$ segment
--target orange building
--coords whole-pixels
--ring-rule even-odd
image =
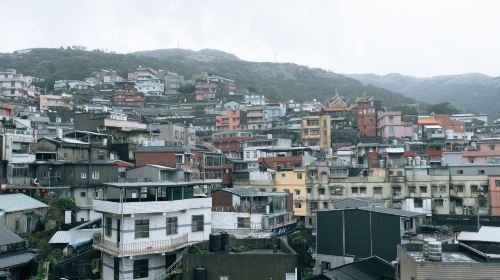
[[[239,130],[243,128],[244,120],[244,112],[238,109],[231,109],[233,110],[228,110],[225,115],[220,115],[216,116],[216,128],[218,131],[235,130]]]
[[[462,122],[451,119],[449,115],[445,114],[433,114],[434,119],[439,123],[445,131],[448,130],[452,130],[455,132],[464,132],[465,130],[464,124]]]

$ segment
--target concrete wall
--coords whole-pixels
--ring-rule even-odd
[[[0,217],[0,223],[2,223],[6,226],[13,231],[17,233],[26,233],[34,231],[38,220],[45,222],[47,218],[47,208],[37,208],[35,209],[30,209],[26,210],[7,213],[2,217]],[[31,213],[35,214],[41,216],[39,217],[35,216],[31,216]],[[18,225],[16,230],[16,220]]]

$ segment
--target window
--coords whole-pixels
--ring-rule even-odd
[[[460,193],[463,193],[464,191],[464,185],[456,185],[456,191]]]
[[[87,173],[82,172],[81,175],[81,179],[86,179],[87,177]]]
[[[485,170],[478,170],[478,174],[480,175],[484,175],[485,174]]]
[[[438,199],[434,200],[434,203],[436,207],[443,207],[443,199]]]
[[[458,207],[462,207],[463,201],[461,199],[457,199],[456,201],[455,199],[455,206]]]
[[[422,194],[423,193],[427,193],[427,186],[420,186],[420,193]]]
[[[494,149],[495,151],[495,145],[493,144],[491,145],[489,145],[489,149],[493,151]]]
[[[178,218],[176,217],[167,217],[166,220],[166,235],[174,235],[178,233]]]
[[[414,207],[417,208],[422,208],[423,206],[423,200],[418,198],[414,198]]]
[[[351,187],[351,191],[354,195],[354,193],[358,193],[358,187]]]
[[[307,193],[310,194],[311,194],[312,190],[311,188],[307,188]]]
[[[478,185],[471,185],[471,193],[477,193],[478,191]]]
[[[238,217],[237,221],[238,225],[238,228],[250,228],[250,217]]]
[[[382,187],[374,187],[373,190],[374,190],[374,194],[379,195],[383,194],[382,193]]]
[[[310,177],[312,178],[316,177],[317,172],[315,171],[317,170],[311,170],[309,173]]]
[[[112,232],[112,218],[108,218],[110,217],[106,218],[105,233],[106,236],[111,236]]]
[[[142,278],[146,278],[150,277],[148,275],[149,268],[148,259],[143,259],[141,260],[134,260],[133,267],[133,278],[135,279]]]
[[[411,194],[415,194],[416,192],[416,187],[414,186],[409,186],[408,189],[409,189],[409,193]]]
[[[320,195],[324,195],[325,193],[325,189],[323,188],[319,188],[318,191]]]
[[[367,188],[365,187],[360,187],[359,190],[360,194],[366,194],[367,190]]]
[[[474,163],[475,162],[475,158],[473,157],[469,157],[468,159],[469,163]]]
[[[401,187],[392,187],[392,192],[393,196],[397,196],[401,195]]]
[[[93,171],[92,174],[92,179],[99,179],[99,174],[100,176],[99,171]]]
[[[282,172],[281,177],[284,178],[285,176],[284,172],[283,174]]]
[[[331,194],[334,195],[343,195],[343,187],[341,186],[334,186],[331,190]]]
[[[317,126],[319,125],[319,121],[317,120],[307,120],[307,126]]]
[[[141,219],[139,220],[135,220],[135,237],[136,239],[141,238],[148,238],[149,236],[149,220],[145,219]]]
[[[301,204],[302,203],[298,202],[294,204],[294,207],[297,208],[301,208]]]
[[[296,190],[294,191],[295,195],[300,195],[300,190]]]
[[[318,205],[317,202],[311,202],[310,205],[311,210],[317,210],[318,209]]]
[[[458,170],[455,172],[459,175],[462,175],[463,174],[463,170]]]
[[[439,188],[439,192],[442,193],[446,193],[447,189],[448,188],[444,185],[440,185]]]
[[[204,216],[202,215],[193,215],[192,218],[192,232],[195,232],[204,231]]]
[[[81,192],[80,195],[80,197],[83,197],[81,198],[86,197],[86,192]]]
[[[328,202],[323,202],[323,209],[328,209]]]
[[[297,173],[297,179],[300,180],[302,179],[302,173]]]

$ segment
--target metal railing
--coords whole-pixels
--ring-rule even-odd
[[[174,272],[176,268],[180,265],[183,257],[183,255],[182,254],[179,258],[178,257],[174,263],[173,263],[163,271],[161,275],[157,278],[159,280],[168,279],[169,275],[173,272]]]
[[[161,253],[173,251],[179,247],[188,243],[188,234],[183,235],[178,237],[174,237],[166,240],[153,241],[133,243],[123,243],[119,244],[101,238],[94,240],[94,247],[97,249],[108,252],[108,253],[120,256],[125,256],[147,254]]]

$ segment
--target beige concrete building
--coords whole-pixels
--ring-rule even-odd
[[[72,110],[74,105],[73,101],[73,97],[70,95],[41,95],[40,98],[40,111],[64,109],[71,110]]]

